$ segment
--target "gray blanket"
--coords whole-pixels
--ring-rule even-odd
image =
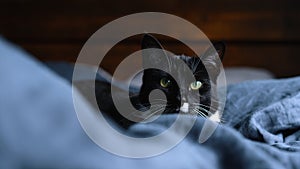
[[[259,81],[246,82],[228,87],[227,101],[223,117],[225,124],[219,126],[212,136],[204,144],[199,144],[198,137],[204,123],[204,119],[198,118],[194,126],[186,138],[171,150],[158,156],[142,159],[133,159],[116,156],[100,148],[89,139],[80,126],[73,107],[71,87],[68,82],[21,50],[0,39],[0,155],[0,168],[7,169],[32,168],[100,168],[106,169],[127,168],[133,169],[138,168],[148,169],[159,168],[196,168],[211,169],[226,168],[263,169],[300,168],[300,77],[279,80]],[[153,125],[138,124],[131,128],[127,133],[154,133],[163,130],[167,127],[168,122],[173,121],[176,116],[170,115],[159,119]]]

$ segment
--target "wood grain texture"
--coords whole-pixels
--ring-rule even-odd
[[[186,0],[188,1],[173,0],[157,1],[159,0],[143,1],[134,0],[130,1],[120,1],[112,0],[108,1],[88,0],[84,1],[80,0],[69,1],[65,0],[58,1],[18,0],[2,0],[0,3],[0,34],[12,41],[20,45],[39,59],[46,61],[49,60],[61,60],[74,62],[82,46],[89,37],[99,28],[109,22],[119,17],[129,14],[138,12],[153,11],[169,13],[185,18],[197,26],[213,41],[224,41],[227,45],[227,49],[224,62],[224,66],[251,66],[265,68],[273,72],[277,77],[284,77],[300,75],[298,50],[300,46],[300,14],[299,9],[300,5],[300,1],[292,0],[281,0],[277,1],[269,0],[261,1],[253,0],[237,1],[233,0],[219,1],[215,0],[207,1]],[[112,49],[102,64],[105,69],[112,72],[121,59],[132,52],[140,49],[139,46],[140,39],[137,37]],[[166,48],[177,53],[192,53],[188,49],[172,40],[162,37],[162,41],[165,41]],[[193,35],[189,35],[191,41],[198,43],[200,39]],[[183,36],[189,33],[181,32]]]

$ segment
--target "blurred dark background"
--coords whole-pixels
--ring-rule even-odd
[[[269,70],[278,77],[287,77],[300,75],[299,63],[300,59],[298,55],[300,47],[300,1],[294,0],[279,0],[281,1],[267,0],[262,1],[254,0],[241,1],[233,0],[220,1],[212,0],[208,1],[192,0],[160,0],[143,1],[139,0],[127,1],[72,0],[74,1],[62,0],[58,1],[48,0],[43,1],[37,0],[1,0],[0,5],[0,34],[15,43],[20,45],[39,59],[45,61],[75,61],[81,48],[85,42],[94,32],[107,23],[122,16],[138,12],[163,12],[173,14],[188,20],[199,27],[212,41],[224,41],[227,46],[224,62],[224,67],[243,66],[262,68]],[[140,37],[135,37],[113,48],[109,53],[110,57],[104,61],[103,67],[110,72],[112,72],[120,60],[135,50],[140,50]],[[165,38],[164,43],[168,45],[170,49],[186,51],[179,44],[173,43],[171,39]]]

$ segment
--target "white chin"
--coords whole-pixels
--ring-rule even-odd
[[[188,109],[180,109],[180,111],[184,113],[188,113]]]
[[[180,107],[180,111],[185,112],[183,113],[188,113],[189,109],[189,104],[188,103],[184,103],[182,107]]]

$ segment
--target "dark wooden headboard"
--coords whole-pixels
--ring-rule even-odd
[[[141,1],[143,0],[122,1],[76,0],[72,1],[64,0],[57,1],[51,0],[39,1],[41,0],[0,0],[0,34],[15,43],[20,45],[39,59],[46,61],[51,60],[75,61],[82,46],[89,37],[99,28],[109,22],[121,16],[138,12],[154,11],[174,14],[184,18],[196,25],[213,41],[224,41],[227,46],[224,62],[225,67],[238,66],[248,66],[268,69],[278,77],[284,77],[300,75],[300,71],[299,67],[300,59],[298,52],[300,48],[300,1],[294,0],[281,0],[277,1],[271,0],[260,1],[256,0],[237,1],[233,0],[220,1],[214,0],[207,1],[193,0],[161,0]],[[134,39],[117,47],[111,53],[110,60],[104,64],[104,68],[111,72],[124,54],[128,53],[132,50],[139,50],[139,38]],[[166,41],[175,49],[181,48],[174,43]]]

